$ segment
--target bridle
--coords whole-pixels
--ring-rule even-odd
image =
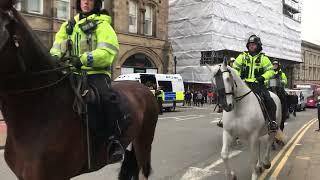
[[[218,99],[225,99],[225,96],[232,95],[234,96],[234,89],[238,87],[236,81],[234,81],[231,71],[229,69],[225,70],[221,70],[221,65],[218,70],[214,77],[216,81],[216,91],[218,95]],[[232,81],[232,87],[230,92],[226,92],[225,90],[225,86],[223,78],[223,74],[225,73],[229,73],[230,77],[230,78]],[[252,90],[251,90],[243,95],[236,97],[234,97],[235,101],[238,102],[240,101],[252,92]]]
[[[16,32],[11,30],[6,27],[7,31],[9,32],[9,36],[8,41],[13,41],[14,47],[16,51],[19,66],[21,73],[14,74],[12,75],[8,75],[7,74],[5,78],[0,78],[0,82],[13,81],[20,79],[24,79],[27,77],[31,78],[32,77],[50,74],[53,73],[57,73],[61,72],[66,69],[70,69],[71,66],[58,67],[56,68],[45,70],[34,72],[28,72],[25,63],[23,56],[23,54],[20,41]],[[10,90],[5,92],[3,91],[0,92],[1,95],[15,95],[29,93],[34,93],[34,92],[49,88],[57,85],[66,79],[71,73],[72,72],[67,72],[62,76],[58,79],[43,85],[39,87],[30,88],[13,91]],[[0,13],[8,18],[9,18],[10,22],[5,26],[7,26],[12,23],[18,23],[18,20],[14,17],[13,13],[14,9],[12,7],[10,10],[6,11],[0,9]],[[12,28],[15,29],[17,28]]]

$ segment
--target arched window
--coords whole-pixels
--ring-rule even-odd
[[[154,8],[151,6],[150,5],[146,6],[146,8],[144,22],[144,34],[150,36],[154,35],[153,34],[153,30],[154,14]]]
[[[153,73],[153,74],[158,72],[158,70],[153,62],[153,60],[149,57],[146,55],[142,53],[138,53],[129,57],[122,66],[121,69],[121,74],[138,73]]]
[[[144,54],[140,53],[133,55],[128,58],[123,65],[125,67],[133,67],[148,68],[152,68],[156,66],[153,63],[152,59]]]
[[[137,2],[133,0],[129,0],[129,32],[132,33],[137,33],[138,25],[137,27],[138,21],[138,6]]]

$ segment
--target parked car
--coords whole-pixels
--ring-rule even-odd
[[[306,107],[312,108],[316,108],[317,106],[317,100],[312,96],[308,97],[307,100]]]

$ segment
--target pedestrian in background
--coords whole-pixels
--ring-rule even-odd
[[[213,102],[213,92],[210,90],[209,89],[208,96],[209,104],[212,104]]]
[[[164,91],[163,91],[161,86],[160,85],[155,93],[156,97],[157,97],[157,101],[159,109],[159,114],[162,115],[163,113],[163,101]]]
[[[319,129],[315,130],[319,132],[320,130],[320,89],[317,89],[316,91],[317,95],[316,93],[317,97],[317,109],[318,117],[318,121],[319,125],[318,123],[318,128]]]

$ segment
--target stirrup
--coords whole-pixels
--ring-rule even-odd
[[[275,132],[278,130],[278,123],[277,125],[276,121],[270,121],[268,124],[268,128],[270,133]]]
[[[125,153],[124,149],[119,140],[117,140],[113,138],[110,140],[109,141],[108,145],[107,150],[109,157],[110,161],[113,162],[118,162],[123,160],[124,159],[124,155]]]

